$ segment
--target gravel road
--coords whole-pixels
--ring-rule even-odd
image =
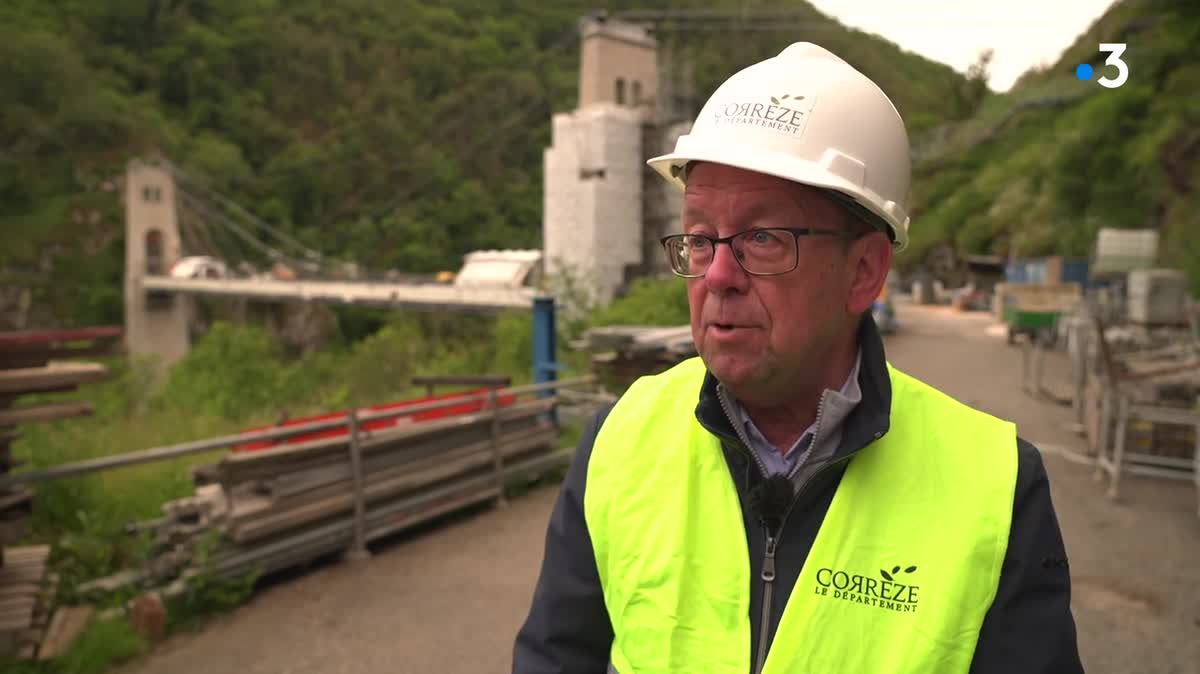
[[[525,614],[540,561],[544,529],[556,492],[548,487],[513,500],[508,508],[482,510],[375,548],[367,561],[324,565],[272,584],[245,606],[193,633],[174,636],[150,655],[124,668],[128,674],[199,674],[219,671],[246,674],[471,674],[508,672],[512,637]],[[1020,352],[994,333],[988,316],[901,305],[902,332],[888,338],[888,355],[895,365],[971,405],[1016,422],[1022,435],[1043,449],[1075,582],[1074,607],[1087,672],[1098,674],[1200,674],[1200,521],[1196,516],[1196,494],[1190,483],[1126,476],[1121,503],[1108,502],[1090,467],[1077,460],[1084,441],[1067,429],[1071,410],[1029,398],[1020,391]],[[1047,363],[1047,382],[1067,383],[1066,359],[1054,355]]]

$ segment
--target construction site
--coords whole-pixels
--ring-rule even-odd
[[[352,264],[331,273],[327,255],[284,234],[171,160],[160,156],[132,159],[117,183],[124,221],[123,324],[56,329],[25,327],[0,332],[0,662],[52,669],[100,622],[129,626],[147,646],[111,669],[128,673],[511,672],[514,637],[527,616],[543,558],[547,527],[582,428],[641,377],[661,373],[700,354],[686,321],[592,325],[565,341],[566,328],[637,292],[639,282],[675,283],[661,239],[679,230],[683,197],[645,162],[671,150],[698,113],[687,65],[665,36],[708,29],[729,18],[717,12],[647,10],[588,14],[575,27],[579,59],[577,107],[540,121],[550,129],[542,166],[541,248],[463,250],[459,269],[369,274]],[[1088,673],[1200,673],[1200,305],[1185,270],[1169,264],[1174,244],[1155,228],[1099,227],[1081,255],[962,254],[936,247],[921,264],[894,268],[870,310],[891,365],[974,408],[1016,424],[1019,436],[1040,450],[1070,564],[1071,604],[1082,662]],[[414,372],[399,387],[409,395],[368,399],[343,391],[340,405],[295,414],[279,404],[275,420],[170,442],[148,442],[89,458],[50,462],[29,455],[23,440],[107,412],[94,387],[126,372],[112,363],[146,359],[145,388],[161,387],[219,323],[256,324],[290,352],[308,354],[327,338],[330,312],[344,310],[441,317],[519,316],[522,371]],[[137,555],[106,553],[102,573],[85,574],[61,561],[79,553],[64,542],[37,538],[43,493],[139,468],[173,466],[186,495],[163,500],[153,517],[129,518],[113,551],[137,539]],[[177,629],[170,608],[218,585],[244,589],[244,599],[186,629]],[[204,242],[227,236],[275,261],[270,267],[235,263]],[[741,28],[766,31],[787,17],[742,12]],[[512,335],[488,326],[494,343]],[[913,153],[944,151],[925,143]]]

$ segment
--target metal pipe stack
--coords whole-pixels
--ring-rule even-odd
[[[519,389],[491,390],[481,411],[424,421],[404,420],[383,430],[363,431],[361,425],[389,413],[350,411],[345,418],[351,433],[253,451],[232,452],[216,463],[195,469],[195,495],[164,504],[162,518],[130,525],[130,532],[147,532],[153,537],[152,554],[144,565],[80,586],[82,593],[108,592],[132,585],[159,589],[168,595],[184,592],[191,578],[237,579],[251,573],[272,573],[337,552],[363,551],[365,544],[475,504],[503,501],[507,486],[520,479],[530,479],[568,464],[573,450],[558,447],[559,428],[551,419],[560,397],[514,398],[515,394],[542,394],[571,383],[559,382]],[[499,404],[501,394],[512,403]]]

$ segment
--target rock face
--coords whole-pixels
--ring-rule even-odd
[[[192,344],[202,339],[214,322],[225,321],[238,325],[250,325],[259,326],[269,331],[277,342],[291,355],[303,355],[318,349],[327,344],[336,337],[338,328],[336,316],[331,308],[325,305],[301,302],[255,302],[242,299],[210,299],[199,304],[191,326]]]
[[[275,305],[271,314],[270,326],[277,338],[289,351],[299,354],[306,354],[319,348],[333,338],[337,329],[336,317],[329,307],[311,303],[289,302]]]

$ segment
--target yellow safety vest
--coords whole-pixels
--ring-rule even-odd
[[[764,665],[764,674],[920,674],[965,673],[969,669],[983,620],[994,598],[1009,535],[1017,469],[1016,427],[964,405],[889,366],[893,392],[890,431],[852,457],[787,603]],[[619,674],[745,674],[751,671],[750,560],[739,500],[718,439],[702,427],[693,415],[705,369],[696,357],[661,374],[636,381],[609,414],[596,439],[588,465],[584,510],[614,637],[610,661]]]

